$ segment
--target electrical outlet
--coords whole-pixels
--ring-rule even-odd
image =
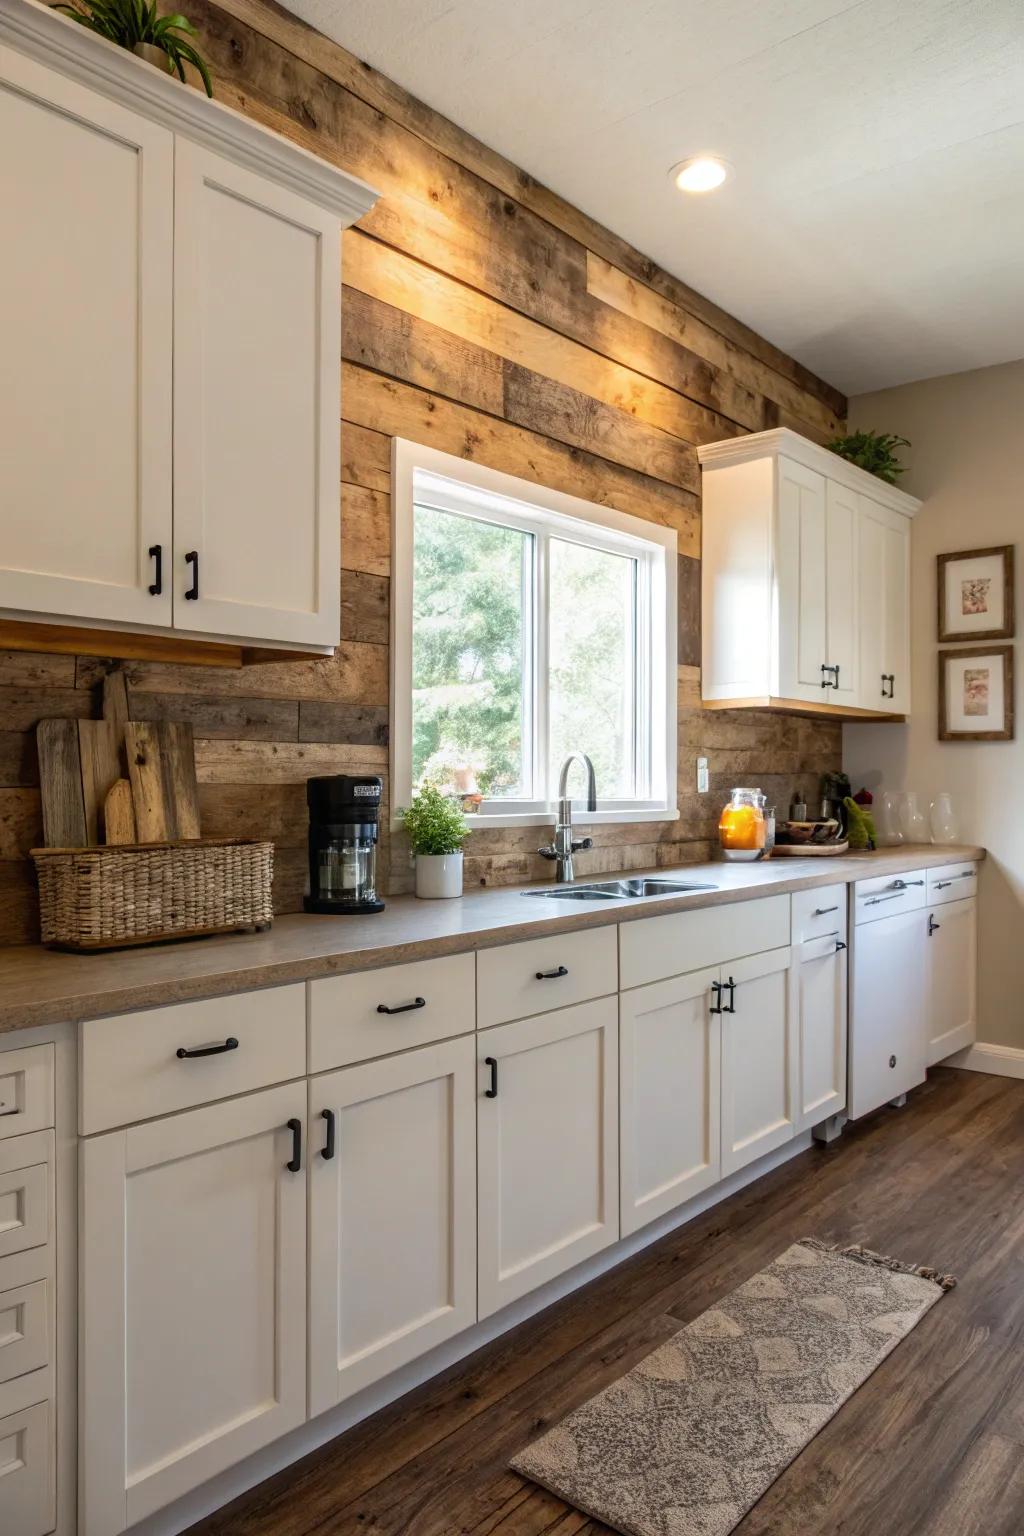
[[[697,758],[696,765],[697,792],[702,794],[708,792],[709,788],[709,776],[708,759],[702,756]]]

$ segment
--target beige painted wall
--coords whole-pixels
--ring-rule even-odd
[[[1021,706],[1024,636],[1021,611],[1024,576],[1024,361],[960,373],[851,399],[850,426],[902,433],[913,445],[903,454],[909,470],[900,483],[925,502],[914,523],[912,543],[912,719],[904,726],[847,726],[844,730],[844,763],[856,787],[862,782],[918,791],[926,805],[940,789],[954,794],[962,838],[985,846],[989,853],[981,878],[979,940],[979,1040],[1024,1048],[1024,723]],[[942,552],[1017,543],[1016,741],[1005,743],[940,743],[937,739],[936,555]]]

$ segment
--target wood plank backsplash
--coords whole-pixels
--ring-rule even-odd
[[[706,857],[724,793],[734,782],[760,783],[781,806],[841,760],[839,724],[743,711],[704,713],[699,703],[699,443],[783,424],[822,440],[845,419],[846,401],[838,392],[475,139],[267,0],[194,0],[189,11],[213,70],[217,98],[370,182],[383,193],[372,213],[344,238],[342,373],[342,646],[333,659],[266,662],[240,669],[0,651],[0,944],[37,938],[36,901],[28,850],[42,841],[34,728],[40,717],[100,715],[96,685],[110,666],[124,666],[134,718],[188,721],[195,734],[204,833],[270,835],[277,845],[275,907],[298,910],[304,882],[305,778],[316,772],[388,772],[390,437],[406,437],[673,527],[679,534],[680,820],[594,828],[595,849],[578,859],[584,874]],[[476,831],[467,845],[467,883],[499,883],[549,877],[536,828]],[[385,890],[409,888],[406,852],[388,839],[383,850]],[[696,755],[710,758],[712,793],[695,795]]]

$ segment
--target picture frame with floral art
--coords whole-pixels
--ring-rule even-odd
[[[1015,632],[1014,545],[938,555],[937,560],[938,642],[971,642],[1013,638]]]
[[[939,652],[939,709],[938,734],[940,742],[960,742],[1008,741],[1014,739],[1014,647],[1010,645],[988,647],[957,648]]]

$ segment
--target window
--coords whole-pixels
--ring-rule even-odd
[[[555,807],[560,766],[570,752],[586,752],[594,762],[600,815],[609,820],[675,815],[675,533],[657,525],[409,443],[395,442],[393,774],[395,804],[406,804],[415,788],[427,780],[463,796],[482,818],[549,820]],[[575,772],[571,787],[579,796],[582,776]]]

